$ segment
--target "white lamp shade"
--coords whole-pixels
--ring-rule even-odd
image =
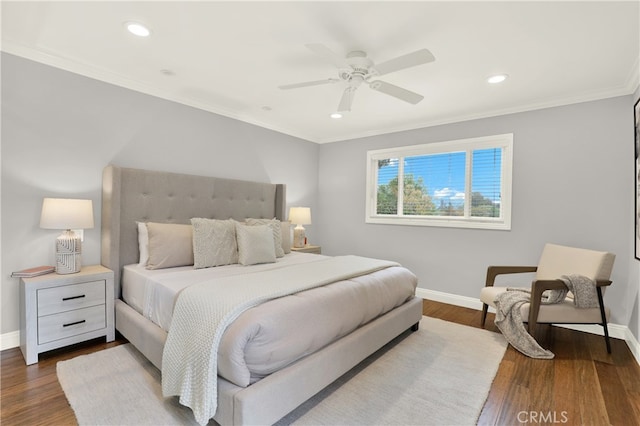
[[[312,224],[311,218],[310,207],[291,207],[289,213],[289,221],[296,225],[307,225]]]
[[[92,200],[72,199],[44,198],[41,213],[40,227],[44,229],[89,229],[94,227]]]

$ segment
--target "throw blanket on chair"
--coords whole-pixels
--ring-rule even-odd
[[[570,275],[568,276],[562,276],[560,279],[564,282],[568,289],[573,295],[574,305],[578,308],[598,308],[599,304],[596,287],[596,283],[592,280],[590,278],[579,275]]]
[[[163,352],[162,367],[162,386],[163,396],[179,396],[180,403],[191,408],[198,423],[204,425],[215,415],[217,408],[217,354],[222,335],[229,324],[247,309],[269,300],[339,281],[399,265],[393,262],[354,256],[340,256],[325,260],[257,273],[250,273],[202,282],[186,288],[179,295]]]
[[[538,343],[528,332],[524,326],[521,314],[521,308],[523,304],[530,303],[530,289],[508,288],[506,292],[499,294],[494,301],[497,307],[496,312],[495,323],[509,343],[520,352],[532,358],[547,359],[555,358],[553,353],[541,347]],[[595,282],[587,277],[576,275],[570,275],[559,278],[566,284],[567,289],[555,290],[548,290],[543,293],[541,304],[552,304],[564,301],[569,290],[574,294],[574,304],[579,308],[590,308],[599,306],[597,298]]]

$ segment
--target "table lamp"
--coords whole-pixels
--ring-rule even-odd
[[[307,225],[311,224],[311,215],[309,207],[291,207],[289,213],[289,221],[296,225],[294,231],[293,246],[296,248],[300,248],[305,246],[305,230],[303,225]]]
[[[81,237],[75,233],[72,229],[88,229],[94,227],[92,200],[70,199],[44,198],[41,213],[40,227],[44,229],[60,229],[65,231],[56,239],[56,273],[61,274],[67,274],[76,273],[81,270]]]

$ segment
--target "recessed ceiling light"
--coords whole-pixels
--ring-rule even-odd
[[[495,75],[488,78],[488,83],[493,84],[501,83],[502,82],[506,80],[508,76],[507,74],[498,74],[500,75]]]
[[[339,119],[343,117],[341,113],[335,112],[330,115],[331,118],[335,119]]]
[[[125,25],[128,31],[137,36],[142,37],[146,37],[150,35],[150,31],[147,27],[140,23],[136,22],[126,22]]]

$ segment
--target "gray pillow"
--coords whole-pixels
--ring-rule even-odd
[[[235,221],[231,220],[221,220],[201,218],[192,218],[191,222],[193,226],[193,240],[194,268],[198,269],[238,263],[238,252],[236,238]]]
[[[283,246],[281,223],[278,219],[260,219],[250,218],[246,220],[246,224],[252,226],[261,225],[265,225],[269,226],[272,231],[273,235],[274,242],[274,246],[276,257],[283,257],[285,253]]]
[[[179,224],[159,223],[149,222],[147,225],[149,240],[149,259],[147,263],[147,269],[158,269],[181,266],[193,265],[194,261],[192,237],[193,233],[192,225],[184,224]]]
[[[240,224],[236,224],[236,233],[239,257],[239,263],[243,265],[250,265],[262,263],[274,263],[276,260],[274,240],[274,235],[271,227],[264,225],[248,226]]]

